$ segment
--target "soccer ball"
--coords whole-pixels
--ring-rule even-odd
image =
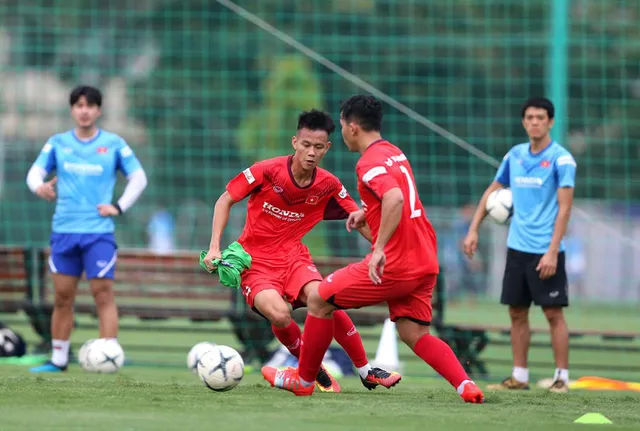
[[[83,356],[79,359],[82,368],[88,371],[100,373],[112,373],[116,372],[123,366],[125,357],[123,349],[117,341],[112,339],[96,339],[86,343],[86,350],[78,356]]]
[[[497,224],[501,225],[505,225],[509,224],[513,213],[513,206],[512,193],[510,189],[501,188],[492,192],[488,197],[485,207],[489,217]]]
[[[87,360],[87,353],[89,346],[97,339],[91,339],[87,341],[86,341],[81,347],[78,354],[78,362],[84,370],[88,367]]]
[[[0,324],[0,357],[22,357],[26,352],[26,344],[21,336],[9,328],[5,327]]]
[[[219,345],[203,354],[197,366],[198,374],[205,386],[214,391],[219,392],[229,391],[237,386],[244,376],[244,361],[238,352],[231,347]]]
[[[198,373],[197,367],[200,359],[206,352],[215,348],[215,343],[209,342],[200,342],[192,347],[187,356],[187,366],[194,374]]]

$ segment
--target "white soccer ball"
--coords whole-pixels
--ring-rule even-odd
[[[97,339],[90,339],[85,342],[81,347],[78,354],[78,362],[81,366],[82,368],[86,370],[89,366],[87,362],[87,353],[89,346]]]
[[[187,367],[195,374],[199,373],[197,369],[200,358],[207,352],[215,348],[216,344],[211,342],[200,342],[192,347],[189,352],[187,356]]]
[[[210,350],[203,354],[198,363],[198,374],[205,386],[214,391],[219,392],[228,391],[236,387],[241,381],[244,375],[244,361],[238,352],[231,347],[218,345],[214,349]]]
[[[502,188],[492,192],[488,197],[486,204],[486,210],[488,215],[496,224],[503,225],[509,224],[513,213],[513,204],[512,193],[510,189]]]
[[[117,341],[113,339],[96,339],[86,346],[86,352],[83,352],[85,358],[81,365],[86,371],[101,373],[112,373],[116,372],[123,366],[125,357],[123,349]]]

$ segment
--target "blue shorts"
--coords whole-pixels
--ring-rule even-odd
[[[117,258],[117,246],[114,233],[103,234],[52,233],[50,242],[51,248],[51,253],[48,264],[51,272],[61,274],[80,277],[84,271],[87,279],[98,278],[109,278],[113,280]]]

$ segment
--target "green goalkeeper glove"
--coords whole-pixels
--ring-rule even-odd
[[[201,251],[200,256],[200,266],[211,274],[218,274],[221,284],[236,289],[240,288],[241,282],[241,275],[243,271],[250,268],[252,259],[250,255],[244,250],[241,244],[234,242],[221,253],[221,259],[215,259],[211,262],[216,268],[210,271],[205,265],[204,261],[207,251]]]

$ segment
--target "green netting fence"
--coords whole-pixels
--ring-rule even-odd
[[[363,89],[273,35],[224,3],[211,0],[64,0],[4,0],[0,6],[0,155],[1,159],[0,244],[47,246],[52,206],[31,195],[24,182],[26,172],[49,135],[71,127],[67,103],[68,91],[79,82],[99,86],[105,94],[103,128],[121,134],[133,147],[146,168],[151,183],[136,208],[119,221],[117,235],[121,247],[156,247],[163,239],[176,249],[199,249],[207,245],[213,204],[228,179],[257,159],[289,152],[298,111],[315,107],[327,110],[338,118],[339,101]],[[640,175],[636,165],[640,150],[640,4],[635,0],[588,0],[523,2],[519,0],[348,0],[238,0],[236,4],[494,159],[499,160],[512,145],[527,140],[519,120],[519,106],[530,95],[565,95],[555,102],[567,117],[558,119],[561,136],[554,136],[572,151],[578,161],[577,204],[584,212],[575,216],[571,228],[577,294],[594,300],[640,301],[640,205]],[[477,268],[467,268],[457,249],[469,211],[468,204],[476,201],[494,173],[494,167],[409,116],[387,104],[383,134],[403,148],[414,165],[420,193],[439,234],[442,260],[452,272],[451,283],[496,293],[505,230],[488,226],[483,236],[482,260]],[[328,256],[359,256],[368,248],[356,236],[345,233],[341,223],[325,223],[306,238],[314,254]],[[355,194],[354,155],[345,151],[338,133],[323,165],[340,176],[347,187]],[[244,220],[239,205],[224,240],[235,240]]]

